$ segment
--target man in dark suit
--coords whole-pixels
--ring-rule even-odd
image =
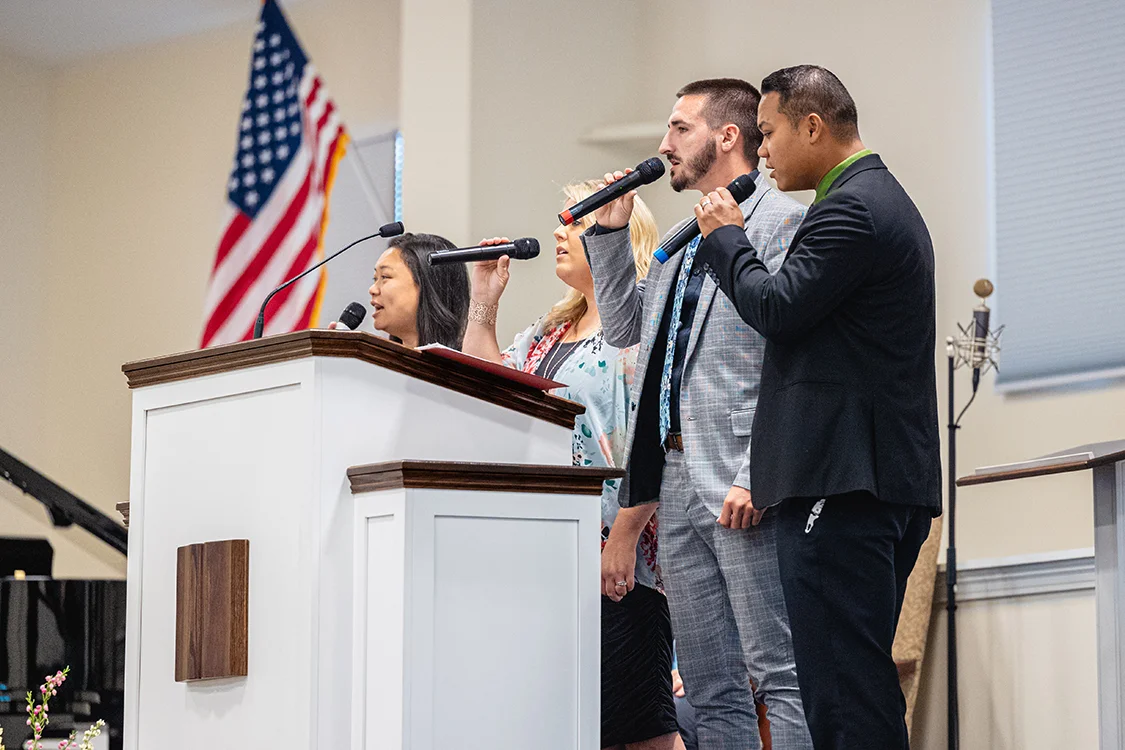
[[[928,231],[917,208],[880,159],[860,142],[855,104],[840,80],[822,67],[800,66],[776,71],[763,81],[758,121],[764,140],[759,152],[782,190],[816,190],[816,197],[776,274],[770,274],[741,228],[742,214],[725,189],[709,193],[695,209],[705,239],[697,252],[743,319],[767,339],[759,399],[752,434],[751,480],[755,510],[777,506],[780,575],[791,622],[800,689],[815,748],[823,750],[908,748],[904,703],[891,650],[906,584],[933,517],[942,511],[936,395],[934,254]]]

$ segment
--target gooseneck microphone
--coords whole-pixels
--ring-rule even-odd
[[[404,234],[404,225],[400,222],[394,222],[382,226],[377,233],[357,239],[340,250],[285,282],[270,292],[263,301],[253,331],[253,339],[260,339],[264,328],[266,307],[272,298],[278,293],[314,270],[322,266],[357,244],[376,237],[389,238]]]
[[[678,231],[654,253],[654,258],[663,264],[673,255],[678,252],[700,233],[698,220],[694,218]],[[754,193],[756,185],[750,174],[744,174],[734,179],[727,187],[736,203],[742,203]]]
[[[540,250],[539,242],[534,238],[521,238],[508,243],[489,246],[480,246],[432,252],[428,257],[429,265],[433,266],[451,263],[463,263],[498,259],[502,256],[506,255],[515,260],[524,260],[538,257]]]
[[[355,302],[351,302],[340,315],[337,321],[339,326],[334,330],[340,330],[342,326],[350,330],[356,330],[365,318],[367,313],[366,309],[361,303]]]
[[[626,175],[558,214],[559,221],[564,226],[572,224],[588,214],[609,203],[639,186],[649,184],[660,178],[665,173],[665,166],[658,157],[652,157],[639,164],[635,170]]]

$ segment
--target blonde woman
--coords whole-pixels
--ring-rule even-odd
[[[593,222],[591,218],[554,231],[556,274],[569,288],[563,299],[519,335],[506,350],[500,351],[495,328],[499,300],[510,278],[509,258],[473,264],[471,275],[471,302],[463,352],[543,376],[567,384],[554,393],[586,405],[586,412],[576,419],[572,444],[574,465],[623,467],[637,347],[618,349],[605,343],[594,295],[593,279],[580,236]],[[602,747],[635,750],[667,750],[680,747],[671,688],[671,624],[656,561],[656,529],[652,505],[621,510],[617,498],[619,480],[606,482],[602,494]],[[637,198],[629,227],[638,280],[646,275],[660,236],[650,210]],[[604,183],[591,181],[568,185],[564,191],[568,208],[601,188]],[[481,244],[505,243],[507,238],[494,238]]]

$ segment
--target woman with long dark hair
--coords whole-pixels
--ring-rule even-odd
[[[465,266],[458,264],[430,266],[427,258],[433,252],[456,248],[450,241],[437,235],[407,233],[395,238],[376,263],[373,283],[369,290],[375,328],[388,334],[392,340],[410,347],[435,343],[457,349],[461,348],[466,326],[470,295],[469,277]]]

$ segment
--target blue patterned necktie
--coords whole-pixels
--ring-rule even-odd
[[[662,446],[670,431],[670,415],[671,379],[677,335],[679,329],[684,295],[688,283],[697,249],[701,238],[697,235],[687,246],[675,289],[666,345],[666,349],[661,378],[659,412],[660,441]]]

